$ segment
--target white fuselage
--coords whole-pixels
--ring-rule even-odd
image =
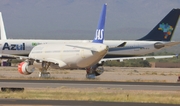
[[[156,51],[157,50],[161,48],[155,48],[154,44],[161,41],[137,41],[119,40],[105,40],[104,43],[105,44],[109,47],[109,50],[106,56],[107,57],[121,57],[137,56],[142,55]],[[0,40],[0,53],[5,54],[23,55],[28,56],[28,55],[33,48],[34,47],[41,44],[57,44],[56,46],[57,48],[59,43],[64,44],[75,43],[79,42],[83,45],[84,43],[91,42],[90,40],[17,40],[9,39],[7,40]],[[118,47],[116,46],[122,45],[120,44],[125,43],[125,45]],[[162,42],[160,43],[164,44],[167,42]]]
[[[58,63],[56,64],[51,64],[51,67],[54,68],[86,68],[91,66],[95,64],[99,61],[104,57],[108,50],[108,46],[103,44],[95,43],[83,43],[83,46],[82,43],[74,43],[76,44],[70,43],[72,44],[45,44],[39,45],[33,48],[29,55],[29,58],[34,58],[40,60],[50,61],[52,63]]]

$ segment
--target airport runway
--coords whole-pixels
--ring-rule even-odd
[[[47,105],[50,106],[48,105],[59,106],[178,106],[180,105],[167,104],[151,103],[141,103],[125,102],[106,102],[90,101],[78,101],[62,100],[30,100],[14,99],[0,99],[0,105],[14,105],[12,106],[17,105],[19,106],[24,105],[22,106],[29,105],[27,106],[31,105],[36,106],[40,105],[43,106],[41,105],[45,106]]]
[[[157,83],[137,82],[118,82],[98,81],[79,81],[59,80],[20,80],[10,79],[12,80],[6,79],[0,79],[0,87],[24,87],[25,89],[28,88],[39,88],[39,89],[43,88],[50,87],[54,88],[63,86],[77,88],[95,88],[99,87],[114,88],[120,88],[123,90],[151,90],[178,91],[180,90],[180,83]],[[162,106],[179,106],[177,105],[167,104],[147,103],[141,103],[121,102],[106,102],[86,101],[79,101],[59,100],[34,100],[14,99],[0,99],[0,105],[45,105],[50,105],[65,106],[63,105],[70,106],[85,106],[83,105],[90,106],[94,105],[101,106],[110,106],[108,105],[117,106]]]
[[[146,82],[117,82],[99,81],[78,81],[60,80],[16,80],[0,79],[0,87],[16,87],[33,88],[44,88],[48,87],[55,88],[63,86],[77,88],[96,88],[100,87],[111,88],[121,88],[123,90],[153,90],[170,91],[179,91],[180,89],[180,83],[164,83]]]

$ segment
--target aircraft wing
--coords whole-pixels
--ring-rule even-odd
[[[5,54],[0,54],[0,57],[2,57],[2,56],[14,58],[22,60],[32,60],[41,62],[45,61],[43,62],[48,62],[56,64],[58,64],[60,68],[61,67],[68,65],[64,62],[63,61],[52,58],[41,59],[28,57],[24,56],[13,55]]]
[[[9,57],[21,60],[31,59],[29,57],[25,56],[14,55],[6,54],[0,54],[0,58],[1,57],[5,56],[3,57]]]
[[[67,65],[66,63],[60,60],[59,60],[52,58],[48,58],[42,61],[45,61],[50,62],[56,64],[60,65],[59,66],[59,67],[63,67]]]
[[[79,48],[89,50],[96,52],[98,51],[94,48],[90,48],[78,46],[72,45],[66,45],[66,46]]]
[[[99,61],[99,63],[105,62],[108,61],[112,61],[114,60],[119,61],[121,62],[125,60],[136,59],[141,59],[145,60],[149,58],[159,59],[166,58],[171,58],[178,57],[178,55],[166,55],[162,56],[146,56],[132,57],[127,57],[113,58],[104,58]],[[10,57],[23,60],[31,60],[43,62],[43,61],[46,62],[50,62],[56,64],[60,65],[58,66],[61,67],[66,66],[66,63],[60,60],[59,60],[52,58],[43,59],[33,58],[28,57],[24,56],[11,55],[7,54],[0,54],[0,57],[4,56],[9,57]]]
[[[99,63],[102,63],[103,62],[117,60],[115,61],[123,62],[124,60],[137,59],[141,59],[145,60],[149,58],[159,59],[166,58],[171,58],[178,57],[178,55],[165,55],[163,56],[146,56],[132,57],[126,57],[112,58],[104,58],[99,61]]]

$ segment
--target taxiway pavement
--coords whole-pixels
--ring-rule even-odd
[[[20,80],[10,79],[12,80],[4,79],[0,79],[0,87],[16,87],[33,88],[45,88],[49,87],[54,88],[65,86],[65,87],[80,88],[96,88],[100,87],[111,88],[119,88],[123,90],[153,90],[170,91],[179,91],[180,89],[180,83],[166,83],[148,82],[118,82],[100,81],[81,81],[63,80]]]

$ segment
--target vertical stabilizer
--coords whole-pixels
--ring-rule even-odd
[[[140,40],[155,41],[170,41],[172,37],[176,27],[180,14],[180,9],[172,9],[159,23],[155,26],[153,30],[152,30],[145,36],[140,39],[137,40]]]
[[[104,37],[104,32],[105,22],[106,14],[106,10],[107,4],[104,4],[102,10],[99,21],[98,26],[95,33],[95,37],[93,41],[93,43],[103,43]]]
[[[1,36],[1,40],[6,40],[7,39],[5,30],[2,16],[2,13],[0,11],[0,24]]]

